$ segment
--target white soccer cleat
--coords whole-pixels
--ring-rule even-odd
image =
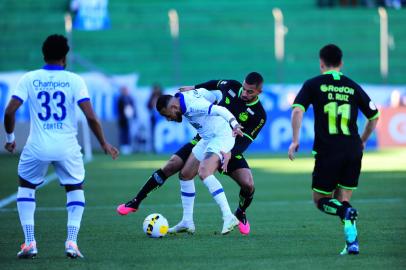
[[[181,233],[185,233],[194,234],[195,230],[195,226],[193,221],[187,221],[181,220],[178,224],[168,229],[168,233],[170,234]]]
[[[34,241],[27,245],[24,242],[21,246],[21,250],[17,253],[17,257],[20,259],[31,259],[35,257],[38,253],[38,251],[36,247],[36,242]]]
[[[239,220],[233,215],[231,215],[224,218],[224,222],[222,230],[221,234],[222,233],[223,235],[227,234],[232,231],[235,227],[239,225]]]
[[[84,257],[79,250],[77,244],[75,242],[71,241],[66,241],[65,246],[65,252],[66,256],[72,258],[72,259],[76,259],[77,257],[84,258]]]

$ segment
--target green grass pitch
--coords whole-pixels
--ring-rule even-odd
[[[142,221],[148,214],[156,212],[163,214],[168,220],[170,226],[176,224],[181,217],[178,177],[171,177],[164,186],[150,195],[144,202],[137,213],[123,217],[116,214],[115,207],[131,198],[154,170],[162,165],[169,155],[145,155],[123,156],[113,162],[106,156],[96,155],[93,161],[86,165],[86,181],[85,185],[86,207],[78,242],[85,259],[81,260],[69,260],[64,255],[64,243],[66,236],[66,197],[64,191],[55,180],[37,191],[36,236],[39,253],[35,260],[17,260],[16,255],[23,238],[15,202],[0,209],[0,269],[201,269],[386,269],[406,269],[406,149],[365,153],[359,188],[354,194],[352,203],[360,212],[358,227],[361,252],[359,256],[338,256],[344,245],[342,227],[338,219],[320,212],[311,203],[311,171],[313,167],[313,158],[307,155],[300,155],[293,163],[284,155],[247,155],[248,160],[253,170],[256,187],[255,198],[247,214],[251,224],[251,235],[242,237],[237,230],[226,236],[219,235],[222,225],[221,212],[200,180],[196,180],[195,222],[197,234],[169,236],[159,239],[150,239],[142,232]],[[0,155],[2,171],[0,185],[0,200],[16,192],[17,186],[16,175],[18,155]],[[238,201],[238,189],[236,184],[226,176],[219,176],[226,192],[230,205],[234,211]]]

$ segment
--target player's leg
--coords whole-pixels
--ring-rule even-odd
[[[181,170],[191,152],[193,147],[193,143],[186,144],[173,155],[162,168],[157,170],[150,176],[146,182],[141,188],[135,197],[126,203],[122,204],[117,207],[117,212],[121,215],[126,215],[137,210],[142,201],[153,191],[162,186],[168,178]]]
[[[357,210],[350,204],[350,200],[352,196],[353,192],[357,187],[361,168],[362,152],[360,148],[359,151],[348,151],[345,163],[342,170],[342,174],[336,190],[334,194],[334,198],[341,202],[346,208],[345,214],[343,219],[345,240],[346,242],[345,247],[341,253],[342,255],[349,254],[358,254],[359,252],[358,233],[356,225],[356,221],[358,216]]]
[[[230,159],[229,168],[231,167],[231,173],[229,170],[229,174],[232,179],[235,180],[240,187],[239,200],[239,204],[235,212],[235,216],[239,219],[240,223],[239,225],[239,229],[242,234],[249,234],[250,230],[250,225],[246,216],[246,211],[252,202],[255,190],[253,178],[251,170],[248,167],[248,165],[244,158],[244,162],[236,161],[237,165],[236,165],[238,169],[234,170],[233,168],[232,161]]]
[[[23,151],[20,157],[18,167],[19,185],[17,193],[17,206],[20,222],[24,233],[25,241],[21,246],[21,250],[17,254],[17,258],[32,258],[36,256],[38,252],[37,250],[34,230],[35,226],[34,217],[36,205],[35,192],[38,185],[42,183],[48,168],[48,162],[43,162],[36,159],[30,155],[25,151]]]
[[[195,191],[194,178],[197,174],[199,166],[199,159],[198,161],[192,152],[179,174],[179,178],[181,193],[181,198],[183,210],[183,214],[182,219],[178,224],[168,229],[168,233],[178,233],[182,232],[193,233],[195,232],[195,226],[193,220],[193,212],[195,195]]]
[[[231,138],[225,137],[218,137],[213,139],[208,142],[207,146],[203,160],[201,160],[198,172],[200,178],[208,189],[211,194],[216,202],[219,206],[221,210],[224,223],[223,225],[222,234],[226,234],[233,230],[235,226],[239,225],[239,220],[235,217],[231,210],[224,191],[222,185],[214,175],[215,171],[219,168],[220,162],[222,158],[221,151],[228,152],[233,148],[234,142]]]
[[[313,193],[313,200],[317,208],[324,213],[331,215],[339,216],[342,220],[345,214],[345,206],[343,206],[341,202],[334,198],[333,197],[333,193],[337,185],[337,180],[340,176],[340,159],[337,154],[335,155],[325,155],[318,153],[315,157],[315,165],[313,173],[312,185]]]
[[[79,250],[77,243],[78,234],[81,226],[81,222],[85,206],[85,198],[83,186],[85,172],[81,154],[79,152],[78,154],[66,160],[53,162],[56,174],[59,176],[60,182],[65,188],[67,201],[66,206],[68,216],[67,221],[67,237],[65,243],[65,254],[71,258],[84,257]]]

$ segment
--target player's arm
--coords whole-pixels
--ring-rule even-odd
[[[290,160],[294,160],[294,153],[298,151],[299,145],[299,140],[300,130],[303,118],[304,111],[299,105],[292,110],[291,118],[292,132],[292,141],[289,147],[288,154]]]
[[[359,87],[357,92],[357,100],[359,107],[361,111],[368,119],[367,123],[361,136],[362,144],[363,148],[365,148],[366,142],[376,127],[378,119],[380,115],[380,113],[375,104],[361,87]]]
[[[311,95],[313,87],[312,82],[308,79],[303,85],[295,99],[292,107],[293,109],[291,115],[292,137],[292,141],[289,147],[288,152],[288,156],[290,160],[294,160],[294,153],[298,151],[299,147],[299,140],[300,130],[302,123],[304,113],[312,102],[312,95]]]
[[[375,118],[371,120],[368,120],[365,127],[363,132],[361,136],[361,139],[363,144],[363,148],[365,148],[366,143],[368,139],[376,127],[378,120],[378,118]]]
[[[224,107],[222,107],[217,105],[211,104],[208,110],[208,114],[211,115],[217,115],[222,117],[230,124],[233,129],[233,133],[240,136],[243,136],[243,132],[241,131],[242,127],[235,118],[233,114],[227,109]]]
[[[114,147],[109,144],[105,139],[103,131],[91,105],[90,100],[84,100],[78,104],[81,109],[83,112],[87,120],[89,126],[92,131],[96,137],[101,146],[105,153],[110,155],[114,160],[118,157],[119,151]]]
[[[4,126],[6,133],[6,141],[5,148],[8,152],[12,152],[14,151],[16,147],[14,131],[15,125],[15,114],[18,109],[21,105],[22,103],[19,99],[13,98],[12,98],[8,104],[5,111],[4,122]]]

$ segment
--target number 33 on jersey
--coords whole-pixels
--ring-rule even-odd
[[[76,105],[83,101],[89,100],[88,90],[82,78],[74,73],[64,71],[62,67],[47,65],[42,69],[26,73],[20,80],[12,96],[22,102],[28,102],[31,122],[30,134],[26,145],[34,155],[44,159],[54,159],[50,153],[56,148],[60,148],[59,153],[61,157],[68,150],[72,153],[74,149],[80,149],[76,139],[76,128],[77,124],[76,111]]]

